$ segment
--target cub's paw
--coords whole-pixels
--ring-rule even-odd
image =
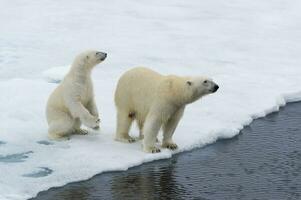
[[[90,117],[84,119],[83,122],[85,125],[93,129],[97,128],[98,126],[99,128],[100,120],[99,118],[94,116],[90,116]]]
[[[65,134],[60,134],[50,133],[52,134],[48,134],[48,138],[51,140],[62,141],[70,140],[70,139],[69,135]]]
[[[98,126],[94,127],[93,130],[99,130],[100,128],[99,124]]]
[[[82,135],[87,135],[88,133],[88,131],[83,129],[79,129],[75,130],[73,134]]]
[[[123,138],[117,137],[116,136],[115,141],[117,141],[125,143],[133,143],[137,140],[135,138],[129,137]]]
[[[162,151],[158,148],[156,147],[155,147],[145,147],[143,148],[144,152],[149,153],[158,153]]]
[[[93,117],[95,118],[93,119],[95,123],[91,128],[95,129],[99,129],[100,121],[101,120],[97,117]]]
[[[173,143],[166,143],[162,145],[163,148],[167,148],[171,150],[176,150],[178,148],[177,144]]]

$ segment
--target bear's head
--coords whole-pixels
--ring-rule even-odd
[[[183,105],[191,103],[197,100],[206,95],[213,93],[217,91],[219,87],[212,79],[205,77],[198,76],[194,77],[182,77],[171,75],[164,80],[162,86],[160,86],[160,93],[162,94],[171,102],[178,105]],[[166,86],[167,83],[167,88]]]
[[[209,94],[214,93],[219,89],[219,86],[210,78],[198,76],[199,77],[193,77],[185,78],[185,96],[189,97],[187,99],[188,103],[191,103],[199,99],[204,96]]]
[[[77,65],[84,66],[86,68],[91,69],[96,65],[100,63],[106,59],[107,55],[106,53],[98,51],[92,50],[88,50],[78,55],[75,60],[74,64]]]

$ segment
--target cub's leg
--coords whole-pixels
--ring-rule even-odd
[[[49,124],[48,133],[49,138],[55,140],[64,140],[69,139],[69,135],[73,132],[73,128],[75,121],[69,114],[61,111],[53,111],[49,114],[51,114],[51,119],[48,120]]]
[[[98,110],[94,99],[95,98],[91,99],[89,103],[87,105],[87,110],[94,116],[98,118],[99,118],[99,115]],[[93,128],[95,130],[99,130],[99,125],[97,125],[97,126]]]
[[[118,141],[126,143],[130,143],[135,142],[135,139],[129,136],[129,132],[133,119],[130,115],[130,112],[125,111],[118,109],[117,110],[117,128],[116,133],[115,140]]]
[[[173,150],[177,149],[178,148],[177,144],[173,142],[172,137],[177,126],[180,120],[183,115],[184,109],[184,108],[185,107],[181,108],[168,120],[166,124],[163,125],[163,139],[162,146],[163,148],[167,148]]]
[[[75,119],[73,127],[73,131],[72,134],[83,135],[89,134],[88,133],[88,131],[83,129],[81,129],[81,123],[79,119],[77,119],[79,118]]]
[[[79,118],[82,123],[88,127],[92,128],[96,128],[99,127],[100,119],[99,121],[98,117],[91,115],[89,111],[85,108],[79,100],[75,98],[70,98],[72,99],[65,98],[65,102],[73,118]],[[67,94],[66,92],[65,96],[69,96]],[[69,95],[73,96],[75,95],[71,94]]]

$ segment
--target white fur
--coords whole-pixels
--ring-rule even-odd
[[[115,95],[115,102],[117,110],[117,127],[115,140],[125,142],[134,142],[133,138],[129,136],[129,130],[133,120],[136,119],[140,132],[140,138],[144,135],[143,144],[143,151],[155,153],[161,151],[155,145],[157,136],[160,129],[163,128],[163,136],[162,147],[176,150],[177,146],[172,140],[172,136],[183,114],[186,105],[195,101],[207,94],[215,92],[219,87],[210,79],[205,77],[182,77],[173,75],[165,76],[146,68],[140,67],[129,70],[123,74],[118,83]]]
[[[94,100],[93,87],[91,76],[91,71],[95,65],[99,63],[105,59],[106,55],[105,53],[94,51],[86,51],[77,56],[74,61],[69,72],[57,88],[53,91],[48,100],[46,112],[47,120],[49,127],[48,132],[51,139],[67,138],[71,134],[86,134],[87,132],[80,129],[82,123],[88,127],[96,129],[99,127],[99,114]]]

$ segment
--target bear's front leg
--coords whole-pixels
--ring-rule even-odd
[[[163,126],[163,139],[162,146],[163,148],[167,148],[173,150],[177,149],[178,148],[177,144],[173,142],[172,137],[177,126],[182,116],[184,111],[184,107],[182,108],[181,108],[176,112],[175,113]]]
[[[146,120],[143,129],[144,136],[143,143],[143,150],[148,153],[157,153],[161,151],[160,149],[155,146],[156,141],[158,133],[160,129],[162,124],[161,120],[157,117],[153,116],[150,115]]]

